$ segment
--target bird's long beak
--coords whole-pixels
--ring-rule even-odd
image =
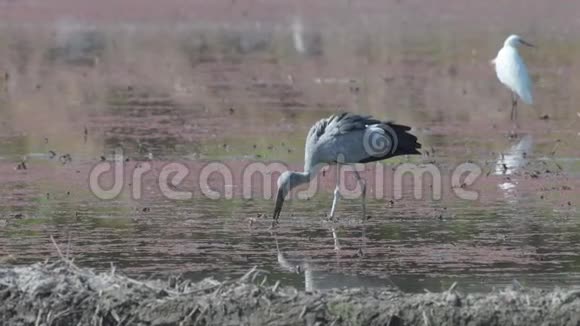
[[[520,39],[520,43],[521,43],[529,47],[536,47],[536,46],[524,40]]]
[[[283,187],[280,187],[278,190],[275,206],[275,209],[273,214],[273,218],[274,220],[278,220],[279,217],[281,212],[284,201],[285,194],[284,193]]]

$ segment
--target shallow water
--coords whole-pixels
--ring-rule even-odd
[[[549,119],[538,120],[536,112],[522,105],[517,135],[510,137],[509,108],[497,109],[509,103],[509,94],[481,89],[484,84],[497,82],[479,65],[469,65],[457,76],[429,62],[431,73],[416,74],[421,55],[416,63],[403,63],[388,83],[375,74],[360,82],[359,77],[378,68],[367,62],[355,77],[345,74],[347,80],[326,77],[337,75],[338,65],[321,65],[318,77],[310,68],[320,63],[317,58],[274,63],[253,58],[248,63],[210,62],[196,67],[204,72],[198,80],[175,83],[172,89],[112,84],[93,102],[39,111],[36,119],[26,118],[43,98],[57,91],[47,86],[43,93],[27,95],[27,106],[11,99],[3,103],[4,128],[0,134],[0,252],[5,262],[28,263],[58,256],[49,236],[80,265],[106,270],[113,264],[130,274],[142,277],[180,273],[194,279],[239,277],[254,266],[269,272],[268,278],[300,287],[321,288],[365,286],[394,286],[406,291],[443,291],[457,281],[464,291],[488,290],[518,281],[524,285],[546,287],[577,284],[580,277],[580,221],[578,212],[580,183],[578,116],[574,106],[564,98],[556,110],[542,105],[539,111],[550,113]],[[244,170],[254,162],[286,162],[293,169],[301,169],[304,137],[310,125],[334,112],[342,105],[414,126],[426,154],[421,157],[403,157],[367,167],[369,220],[362,221],[360,199],[340,199],[338,209],[339,222],[331,223],[323,219],[330,209],[335,170],[319,175],[319,192],[308,200],[291,200],[284,207],[279,228],[269,230],[273,199],[263,196],[265,185],[259,181],[243,182]],[[403,182],[403,197],[395,200],[392,171],[400,163],[431,164],[442,172],[442,199],[433,198],[434,181],[424,180],[422,198],[414,198],[410,181]],[[123,148],[125,177],[120,195],[111,200],[100,200],[89,188],[89,174],[96,165],[113,161],[116,148]],[[176,200],[163,197],[157,177],[167,164],[178,162],[191,169],[183,182],[168,189],[193,191],[192,199]],[[455,166],[467,162],[479,165],[483,174],[466,189],[477,190],[480,197],[475,201],[458,198],[449,181]],[[203,169],[213,162],[222,162],[232,171],[232,181],[224,183],[219,176],[209,176],[206,183],[223,198],[210,199],[200,182]],[[136,181],[131,178],[136,167],[148,165],[152,169],[143,176],[141,198],[131,195]],[[440,89],[428,79],[445,76],[443,89],[452,94],[434,96]],[[483,80],[470,85],[456,80],[474,75]],[[292,81],[271,71],[296,71]],[[545,100],[562,95],[540,87]],[[356,186],[351,174],[345,182],[349,190]],[[392,103],[388,110],[374,104]],[[229,188],[233,198],[222,197]],[[23,159],[27,168],[16,168]],[[454,104],[442,110],[444,101]]]

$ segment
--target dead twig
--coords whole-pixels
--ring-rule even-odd
[[[251,269],[238,280],[239,283],[243,283],[247,281],[250,276],[251,275],[256,271],[257,267],[256,265]]]
[[[40,324],[43,311],[42,307],[41,310],[40,308],[37,314],[37,317],[35,322],[35,326],[39,326]]]
[[[299,317],[300,319],[304,318],[305,314],[306,315],[308,308],[305,304],[304,306]]]
[[[55,240],[53,236],[51,235],[50,234],[50,238],[53,244],[56,249],[59,256],[63,261],[68,262],[68,260],[63,254]]]
[[[458,283],[456,282],[454,282],[449,288],[447,291],[447,293],[450,293],[454,290]]]
[[[180,323],[179,325],[182,326],[187,325],[187,321],[191,319],[193,315],[197,313],[199,311],[199,307],[196,303],[196,305],[188,315],[184,317],[184,318]]]
[[[424,310],[423,309],[422,314],[425,326],[431,326],[432,324],[429,317],[427,315],[426,311]]]

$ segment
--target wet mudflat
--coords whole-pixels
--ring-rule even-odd
[[[177,32],[169,28],[137,33],[121,29],[119,34],[107,29],[90,32],[59,26],[56,37],[13,27],[2,29],[2,35],[14,41],[0,48],[6,76],[2,82],[0,146],[0,252],[5,263],[28,264],[56,255],[50,235],[69,251],[79,265],[105,270],[113,263],[135,277],[182,273],[195,281],[211,276],[221,279],[239,277],[255,264],[289,286],[319,288],[392,286],[412,292],[447,290],[455,280],[464,291],[488,290],[518,281],[525,286],[546,287],[577,284],[580,277],[580,191],[580,120],[576,103],[578,67],[576,49],[538,32],[535,42],[561,46],[555,54],[546,46],[527,54],[537,86],[538,104],[533,108],[520,106],[518,134],[510,136],[509,95],[498,85],[488,63],[504,34],[490,41],[457,44],[441,36],[428,40],[411,33],[405,41],[375,38],[373,30],[355,29],[341,34],[319,25],[320,33],[305,34],[311,52],[297,53],[290,26],[285,33],[277,29],[194,29]],[[283,211],[280,227],[269,230],[277,174],[245,179],[249,167],[256,163],[285,162],[292,169],[301,169],[305,134],[316,120],[343,109],[413,125],[426,153],[421,157],[402,158],[366,167],[364,174],[369,185],[368,220],[362,221],[358,197],[339,201],[337,223],[326,222],[336,177],[333,168],[319,175],[317,193],[309,199],[291,200]],[[117,197],[105,201],[90,191],[90,174],[96,167],[117,161],[123,167],[123,187]],[[397,190],[392,170],[404,163],[435,167],[441,176],[441,187],[427,177],[419,187],[409,178]],[[461,199],[451,181],[456,166],[468,162],[481,167],[481,177],[463,189],[478,191],[478,200]],[[180,184],[160,186],[159,179],[165,166],[178,162],[190,170]],[[202,176],[212,162],[222,164],[232,173],[229,181],[218,174]],[[191,192],[191,198],[176,200],[164,196],[164,189]],[[345,188],[350,191],[356,187],[352,174],[346,173]],[[139,182],[133,179],[135,169],[148,167]],[[102,188],[112,185],[111,174],[103,174]],[[89,40],[94,47],[75,47],[77,40]],[[124,158],[113,156],[120,147]],[[416,187],[422,190],[420,198],[414,196]],[[345,41],[360,40],[355,46]],[[441,198],[433,197],[441,188]]]

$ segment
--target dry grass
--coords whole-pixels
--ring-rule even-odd
[[[306,292],[268,282],[264,272],[254,268],[238,279],[222,282],[209,278],[197,283],[193,283],[178,276],[165,280],[140,281],[126,276],[112,266],[110,272],[96,274],[93,270],[78,267],[56,246],[61,260],[51,263],[46,262],[29,266],[0,269],[0,314],[6,323],[24,325],[111,325],[128,324],[151,325],[205,325],[250,324],[286,325],[290,324],[347,325],[428,325],[450,324],[521,325],[540,324],[575,325],[577,321],[577,310],[580,303],[578,290],[544,291],[523,288],[517,281],[512,288],[488,293],[464,294],[457,290],[457,282],[446,291],[439,293],[410,294],[384,289],[354,289]]]

